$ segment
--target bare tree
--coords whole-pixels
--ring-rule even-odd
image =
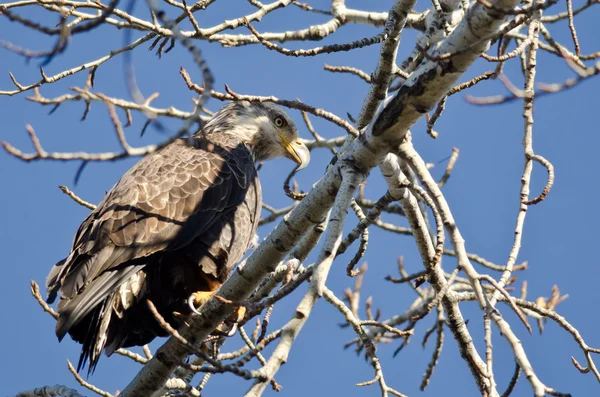
[[[131,13],[133,1],[21,0],[0,5],[1,17],[55,39],[55,46],[42,52],[19,47],[17,36],[0,43],[5,49],[42,62],[39,81],[25,82],[10,74],[15,89],[0,91],[0,95],[29,95],[30,100],[53,110],[70,102],[85,103],[84,119],[95,102],[108,108],[120,148],[109,152],[48,152],[31,125],[26,127],[35,151],[29,152],[3,141],[5,152],[24,161],[79,161],[78,179],[88,162],[112,161],[149,154],[202,125],[213,113],[206,107],[220,101],[272,102],[301,112],[312,139],[304,141],[314,154],[331,160],[324,175],[315,175],[312,190],[302,194],[288,176],[283,187],[294,204],[280,209],[264,204],[267,213],[260,224],[279,223],[208,303],[178,331],[161,321],[171,336],[154,354],[145,346],[143,355],[121,348],[118,353],[144,365],[119,396],[182,395],[199,396],[212,374],[225,374],[248,379],[247,396],[260,396],[269,385],[277,391],[280,387],[275,378],[320,297],[338,310],[345,325],[353,330],[356,338],[348,343],[372,365],[373,379],[356,386],[377,385],[382,396],[404,396],[390,385],[376,351],[379,344],[400,340],[400,349],[415,336],[415,327],[426,318],[435,318],[434,325],[423,334],[423,344],[435,337],[435,348],[420,387],[425,390],[437,364],[448,329],[482,396],[509,396],[522,372],[536,397],[569,395],[552,389],[552,379],[539,378],[513,328],[524,326],[531,334],[533,319],[542,331],[545,320],[551,320],[572,336],[586,361],[583,365],[573,358],[575,368],[600,380],[593,358],[600,350],[589,346],[575,327],[555,310],[564,298],[556,286],[549,298],[528,299],[526,283],[514,294],[517,276],[528,264],[517,263],[527,214],[530,206],[541,203],[550,193],[554,180],[554,165],[533,149],[533,106],[537,98],[566,90],[600,73],[600,53],[582,54],[573,17],[599,3],[591,0],[576,8],[567,0],[566,11],[546,15],[557,0],[432,0],[425,12],[414,11],[416,0],[394,0],[388,13],[347,8],[344,0],[333,0],[328,11],[292,0],[279,0],[266,3],[249,0],[254,9],[210,27],[200,22],[215,0],[201,0],[189,6],[184,0],[146,1],[144,12]],[[442,179],[434,180],[429,166],[412,144],[410,128],[424,115],[428,135],[436,139],[435,123],[447,110],[449,98],[488,79],[500,80],[509,94],[486,97],[466,96],[473,106],[522,101],[524,166],[512,248],[505,263],[495,264],[468,250],[442,189],[450,177],[460,151],[453,150]],[[227,86],[222,92],[214,86],[213,72],[198,49],[214,41],[225,47],[259,46],[289,57],[317,57],[322,54],[352,51],[368,46],[379,46],[380,54],[374,71],[362,71],[350,65],[324,67],[327,72],[353,74],[370,85],[358,115],[347,119],[301,101],[238,92]],[[407,285],[416,292],[416,298],[385,320],[374,310],[372,299],[361,300],[361,286],[367,267],[355,268],[365,255],[372,230],[412,236],[422,259],[422,270],[409,274],[398,251],[398,276],[388,276],[389,282]],[[190,73],[181,67],[181,77],[195,98],[192,111],[152,106],[157,94],[145,97],[136,84],[130,53],[147,46],[163,57],[176,45],[186,48],[198,69]],[[101,28],[123,29],[127,44],[96,59],[49,76],[43,68],[57,57],[68,57],[70,40],[85,40],[82,34]],[[129,145],[118,110],[123,110],[129,127],[136,111],[146,120],[142,128],[163,128],[164,119],[181,119],[181,126],[162,142],[139,147]],[[96,71],[114,58],[124,56],[131,100],[104,95],[93,86]],[[227,338],[210,336],[216,327],[230,315],[236,305],[246,306],[245,324],[257,323],[251,335],[238,328],[245,347],[227,352]],[[313,42],[334,35],[343,25],[360,24],[375,26],[378,34],[350,42],[296,50],[283,47],[286,42]],[[294,8],[300,17],[324,16],[325,22],[294,31],[260,31],[259,20],[275,17],[282,8]],[[509,386],[497,384],[493,362],[493,327],[512,350],[516,364]],[[535,82],[538,53],[554,54],[554,62],[564,62],[575,74],[564,83],[540,84]],[[335,258],[356,244],[356,253],[346,267],[346,272],[355,285],[340,297],[326,285]],[[303,284],[309,287],[283,327],[270,330],[269,319],[274,306]],[[485,349],[480,349],[465,322],[464,306],[475,301],[483,319]],[[79,73],[87,73],[87,83],[57,97],[44,97],[46,87]],[[46,386],[18,394],[22,396],[80,396],[78,392],[62,386]],[[397,59],[401,35],[407,29],[419,32],[412,53],[405,59]],[[338,137],[325,139],[316,132],[310,121],[317,116],[342,129]],[[59,19],[56,27],[45,25],[22,15],[31,8],[43,8]],[[541,193],[532,193],[530,187],[534,162],[547,171],[547,181]],[[456,84],[479,57],[489,62],[491,70],[462,83]],[[550,27],[559,21],[567,21],[573,43],[561,43],[551,36]],[[525,85],[519,89],[502,70],[508,62],[520,63]],[[370,191],[367,184],[369,173],[378,167],[388,186],[385,192]],[[69,368],[81,386],[105,397],[114,396],[85,381],[69,364]],[[382,213],[402,215],[409,227],[381,220]],[[95,206],[62,185],[63,192],[87,209]],[[45,304],[35,281],[31,291],[45,311],[56,317],[56,313]],[[457,267],[442,266],[445,257],[456,257]],[[321,240],[314,263],[305,261]],[[210,347],[209,353],[189,341],[193,338]],[[348,208],[359,218],[357,223],[347,219]],[[509,311],[516,315],[514,323],[502,314]],[[252,359],[258,362],[256,369],[247,369]],[[350,233],[344,234],[344,225],[354,225]],[[179,27],[183,23],[191,24],[191,31]],[[132,40],[132,32],[144,34]],[[271,344],[270,355],[262,353]],[[359,314],[364,304],[366,315]]]

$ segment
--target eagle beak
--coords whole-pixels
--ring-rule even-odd
[[[285,156],[293,161],[298,164],[297,170],[303,169],[307,166],[310,161],[310,152],[304,143],[299,140],[295,140],[294,142],[289,142],[280,132],[279,135],[282,141],[282,145],[285,150]]]
[[[310,152],[304,143],[298,140],[290,144],[287,152],[290,156],[289,158],[298,164],[297,170],[303,169],[309,164],[310,160]]]

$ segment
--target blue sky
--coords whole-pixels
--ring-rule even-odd
[[[73,235],[89,210],[72,203],[56,186],[65,184],[86,200],[96,203],[136,160],[88,164],[77,187],[72,182],[79,163],[37,162],[27,164],[0,152],[0,246],[3,275],[0,338],[0,355],[4,362],[0,396],[48,384],[63,384],[81,389],[66,368],[66,360],[77,361],[80,347],[68,338],[59,344],[54,334],[54,322],[29,295],[29,279],[42,284],[51,265],[68,254]],[[595,78],[571,90],[539,99],[535,104],[534,150],[554,163],[557,180],[547,200],[529,209],[518,263],[527,260],[530,268],[518,277],[529,282],[529,298],[548,296],[554,283],[570,296],[557,310],[577,327],[590,346],[600,347],[596,309],[597,240],[600,215],[594,209],[600,191],[597,179],[597,149],[600,144],[596,117],[600,79]],[[412,129],[414,144],[427,162],[437,162],[449,156],[454,145],[460,149],[460,158],[444,191],[470,251],[499,264],[505,263],[512,244],[523,164],[521,102],[492,107],[476,107],[465,102],[463,94],[453,95],[435,129],[441,134],[436,141],[426,135],[423,121]],[[257,46],[224,49],[217,43],[197,42],[216,79],[217,90],[225,84],[240,93],[296,98],[339,114],[358,114],[368,86],[357,77],[323,72],[323,64],[355,66],[369,72],[376,66],[378,46],[312,58],[289,58]],[[320,301],[293,347],[289,363],[276,375],[284,396],[327,395],[367,396],[379,393],[377,386],[358,388],[354,384],[373,378],[371,366],[342,345],[353,337],[351,330],[338,328],[343,316],[324,301]],[[100,151],[119,149],[105,106],[95,103],[86,121],[79,122],[85,105],[70,102],[48,116],[49,108],[25,100],[30,93],[0,98],[1,138],[28,152],[33,149],[23,126],[31,123],[47,151]],[[586,362],[571,336],[550,322],[543,335],[529,335],[505,306],[500,307],[522,341],[540,378],[550,387],[579,396],[597,395],[600,388],[592,374],[582,375],[571,364],[570,356]],[[372,230],[366,260],[370,264],[361,295],[371,296],[385,318],[406,309],[416,296],[409,288],[384,281],[385,274],[396,274],[396,258],[403,254],[407,269],[417,271],[422,267],[412,238]],[[154,106],[191,110],[191,96],[177,71],[184,65],[197,83],[201,78],[188,53],[179,46],[159,59],[144,46],[132,54],[138,82],[144,95],[161,92]],[[418,324],[416,338],[395,358],[391,357],[398,344],[381,345],[378,350],[388,384],[406,394],[419,396],[418,388],[432,352],[433,342],[424,351],[419,343],[424,332],[435,321],[432,316]],[[47,76],[97,58],[123,45],[123,32],[105,27],[74,37],[65,53],[44,68]],[[453,390],[452,395],[477,395],[477,388],[447,329],[444,350],[426,394],[436,395]],[[122,390],[140,367],[121,357],[102,358],[91,381],[107,391]],[[261,172],[265,201],[277,208],[291,204],[280,187],[293,165],[286,159],[269,162]],[[0,54],[0,90],[12,89],[9,71],[24,85],[39,80],[38,61],[25,62],[23,58],[4,50]],[[311,15],[290,7],[266,17],[254,26],[261,31],[293,30],[326,20],[327,16]],[[111,96],[128,98],[120,56],[98,68],[95,91]],[[0,17],[0,38],[31,49],[47,49],[53,41]],[[208,11],[196,14],[201,25],[206,27],[253,9],[245,0],[215,2]],[[599,6],[575,17],[583,54],[600,50],[593,27],[600,16]],[[494,330],[496,380],[503,391],[514,369],[511,351],[499,334]],[[540,52],[537,82],[559,82],[574,75],[559,58]],[[214,376],[206,388],[206,396],[243,394],[248,385],[233,375]],[[331,154],[323,150],[313,152],[312,164],[296,178],[305,191],[320,178]],[[319,43],[301,43],[304,48],[374,36],[376,29],[363,26],[344,26],[334,35]],[[327,285],[341,297],[343,289],[355,282],[345,275],[345,266],[355,248],[335,262]],[[471,303],[462,306],[480,354],[484,354],[482,313]],[[143,145],[166,138],[152,129],[139,139],[143,118],[134,114],[134,124],[125,131],[131,145]],[[284,324],[306,288],[301,288],[275,308],[271,329]],[[43,96],[55,97],[85,83],[86,74],[78,74],[41,89]],[[387,190],[378,170],[372,170],[367,196],[375,200]],[[469,92],[474,95],[505,93],[500,81],[486,81]],[[384,12],[392,1],[348,1],[348,6]],[[344,131],[321,120],[312,119],[316,129],[325,137],[339,136]],[[532,181],[532,196],[541,191],[546,179],[545,170],[535,165]],[[566,23],[549,26],[555,37],[572,49]],[[408,31],[403,35],[399,59],[404,59],[413,48],[415,33]],[[57,20],[44,12],[18,12],[49,24]],[[522,85],[518,63],[512,62],[506,70],[516,84]],[[479,60],[462,81],[492,68]],[[532,395],[529,385],[522,377],[514,396]],[[309,137],[299,113],[290,111],[304,137]],[[435,177],[443,175],[445,162],[432,170]],[[181,122],[166,121],[169,131],[175,131]],[[453,269],[453,260],[444,258],[445,269]],[[208,108],[218,109],[222,103],[211,100]],[[405,225],[404,219],[389,217],[385,219]],[[262,238],[268,234],[270,226],[258,230]],[[234,348],[241,344],[237,336],[229,344]],[[139,2],[137,15],[148,14]],[[300,48],[298,43],[286,43],[289,48]],[[429,3],[419,2],[417,9],[424,9]]]

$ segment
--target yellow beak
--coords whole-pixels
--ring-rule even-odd
[[[293,142],[289,142],[281,132],[277,131],[282,141],[282,145],[285,150],[285,156],[293,161],[298,164],[297,170],[305,168],[309,164],[310,160],[310,152],[306,146],[301,141],[297,140]]]

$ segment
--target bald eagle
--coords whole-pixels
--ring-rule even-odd
[[[256,162],[283,156],[290,158],[302,169],[310,160],[309,150],[298,138],[298,131],[292,120],[283,110],[269,103],[232,102],[223,108],[194,136],[180,139],[143,158],[124,175],[80,226],[75,236],[70,254],[52,268],[47,278],[48,303],[52,303],[60,292],[56,333],[60,342],[68,332],[82,347],[77,371],[89,362],[88,373],[93,372],[103,349],[109,356],[119,348],[147,344],[157,336],[167,335],[148,308],[146,300],[150,299],[164,318],[174,327],[180,325],[176,313],[189,313],[188,298],[199,305],[206,301],[224,282],[248,248],[255,234],[261,211],[261,189],[255,166]]]

